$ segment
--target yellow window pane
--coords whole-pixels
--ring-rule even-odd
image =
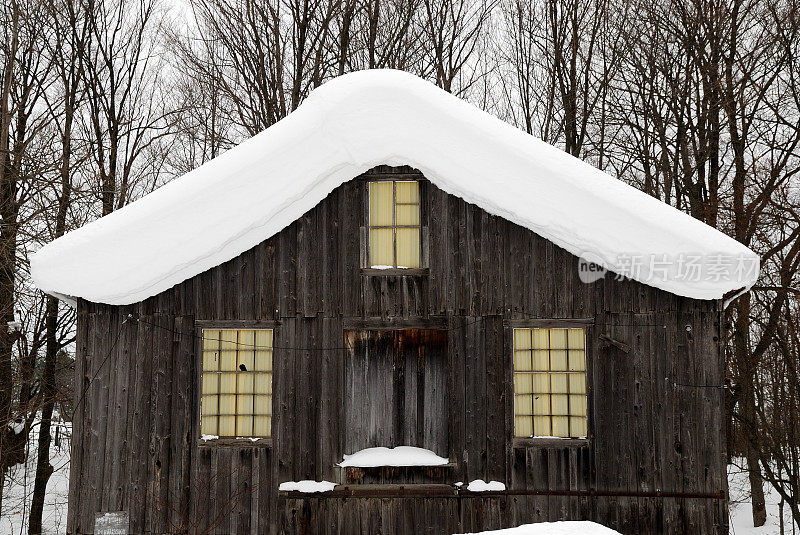
[[[218,393],[218,375],[214,373],[206,373],[202,375],[201,384],[201,394],[214,394]]]
[[[551,396],[551,410],[553,415],[569,415],[568,396],[563,394],[555,394]]]
[[[558,437],[570,437],[569,422],[569,418],[566,416],[552,416],[552,435]]]
[[[236,436],[247,437],[253,437],[253,418],[251,415],[241,416],[241,415],[236,417]]]
[[[212,416],[217,414],[218,404],[218,397],[215,395],[205,395],[201,397],[201,414],[204,416]]]
[[[219,380],[220,388],[220,393],[236,393],[236,381],[237,373],[222,373]]]
[[[550,349],[567,349],[567,329],[550,329]]]
[[[586,416],[587,412],[586,405],[586,396],[582,395],[570,395],[569,404],[570,402],[570,415],[575,416]]]
[[[552,436],[551,434],[550,417],[548,416],[535,416],[534,419],[534,436]]]
[[[515,373],[514,378],[515,394],[524,394],[532,392],[532,387],[531,374],[525,373]]]
[[[203,351],[203,371],[214,371],[218,370],[219,364],[219,353],[215,351]]]
[[[567,369],[567,350],[550,350],[550,370],[557,371],[562,371]]]
[[[381,266],[394,266],[393,243],[393,229],[370,229],[370,264],[372,267]]]
[[[271,396],[267,395],[255,395],[254,408],[253,413],[259,415],[267,415],[272,413],[271,406]]]
[[[254,416],[254,425],[253,436],[262,437],[269,437],[271,434],[271,418],[268,416]]]
[[[220,334],[218,330],[211,330],[205,329],[202,331],[203,343],[203,350],[215,350],[219,349],[219,336]]]
[[[541,416],[551,414],[550,407],[550,396],[546,394],[533,395],[533,414]]]
[[[272,371],[272,351],[263,350],[265,351],[260,350],[255,352],[255,361],[254,365],[253,370],[258,371]]]
[[[239,373],[237,377],[237,392],[241,394],[253,394],[254,379],[253,374],[249,373]]]
[[[417,181],[396,181],[396,199],[398,203],[419,203],[419,185]]]
[[[419,205],[413,204],[415,205],[396,205],[395,210],[395,221],[398,226],[419,226]]]
[[[217,422],[217,416],[204,416],[201,420],[201,434],[206,435],[218,435]]]
[[[545,373],[534,373],[533,376],[533,393],[549,393],[550,391],[549,374]]]
[[[219,415],[230,414],[236,414],[236,395],[221,394],[219,397]]]
[[[255,344],[259,350],[267,349],[271,349],[273,346],[273,331],[270,329],[255,330]]]
[[[586,437],[588,433],[587,432],[587,418],[582,418],[570,417],[570,436],[575,437]]]
[[[391,226],[393,223],[392,217],[393,199],[393,187],[392,182],[371,182],[369,185],[369,222],[370,226]]]
[[[550,376],[550,388],[552,393],[567,393],[567,373],[551,373]]]
[[[549,333],[548,329],[532,329],[532,347],[536,349],[549,349]]]
[[[530,329],[514,329],[514,349],[518,350],[531,348],[531,333]]]
[[[584,329],[576,329],[568,329],[568,345],[569,349],[585,349]]]
[[[532,415],[532,408],[531,395],[515,395],[515,415]]]
[[[420,267],[420,228],[399,228],[396,230],[397,236],[397,268],[416,268]]]
[[[255,367],[254,365],[255,355],[254,351],[248,350],[244,351],[238,351],[238,364],[237,368],[241,371],[253,371]],[[241,367],[244,366],[244,369]]]
[[[272,373],[255,373],[255,392],[259,394],[272,394]]]
[[[223,371],[234,371],[238,369],[236,360],[237,358],[237,352],[232,350],[225,350],[220,353],[220,369]]]
[[[221,345],[221,350],[231,350],[235,351],[238,347],[238,331],[234,329],[229,329],[220,331]]]
[[[514,356],[514,367],[515,371],[531,371],[531,355],[530,351],[525,351],[515,351]]]
[[[585,394],[586,390],[586,378],[585,374],[581,373],[573,373],[569,375],[569,389],[570,393]]]
[[[236,413],[239,415],[252,415],[253,413],[254,404],[253,395],[239,395],[237,400]]]
[[[238,351],[253,351],[255,343],[255,331],[251,329],[244,330],[238,330]]]
[[[547,371],[550,369],[549,358],[549,350],[532,350],[533,358],[533,366],[535,370],[540,371]]]
[[[585,351],[581,350],[569,350],[569,371],[581,371],[585,370]]]
[[[217,434],[221,437],[235,437],[235,417],[233,414],[228,416],[219,416],[219,428]]]
[[[532,421],[533,419],[529,416],[515,416],[515,436],[520,437],[529,437],[533,435]]]

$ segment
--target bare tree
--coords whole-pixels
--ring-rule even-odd
[[[0,319],[3,326],[0,330],[0,491],[8,467],[24,459],[24,445],[30,425],[30,419],[24,410],[18,416],[13,408],[14,390],[14,368],[12,356],[15,344],[23,336],[15,318],[18,285],[21,281],[18,273],[20,248],[25,238],[19,231],[26,221],[25,207],[36,190],[35,177],[49,164],[45,146],[37,141],[39,133],[46,128],[48,119],[38,106],[49,82],[50,65],[46,56],[38,54],[46,33],[38,1],[23,2],[13,0],[3,5],[2,17],[10,23],[2,26],[3,37],[0,46],[0,61],[2,76],[0,80],[0,217],[2,224],[0,231]],[[20,393],[23,409],[27,409],[32,396],[30,386],[35,360],[36,348],[35,343],[30,352],[19,359]],[[19,416],[24,427],[8,426]]]
[[[485,49],[488,26],[492,12],[497,2],[493,0],[422,0],[424,11],[424,35],[427,43],[425,61],[422,67],[421,76],[429,78],[446,91],[459,94],[468,90],[482,74],[474,67],[478,64],[477,55]]]
[[[58,163],[58,187],[54,188],[56,196],[54,222],[50,238],[54,239],[63,235],[67,228],[67,215],[72,199],[72,173],[74,169],[73,143],[73,130],[85,86],[81,79],[82,62],[88,37],[88,20],[81,4],[53,0],[45,6],[52,30],[49,53],[53,56],[58,90],[50,108],[60,132],[60,153]],[[56,297],[46,296],[45,317],[45,356],[41,376],[40,399],[41,411],[37,453],[37,464],[28,529],[30,535],[42,534],[42,517],[47,484],[54,468],[50,463],[51,425],[55,404],[58,398],[58,387],[56,382],[58,357],[66,342],[58,337],[59,323],[71,325],[72,314],[59,315],[59,302]]]
[[[152,176],[152,165],[159,166],[159,161],[143,162],[160,140],[171,133],[171,116],[162,93],[160,53],[158,40],[163,14],[155,0],[88,0],[91,39],[87,43],[82,68],[89,97],[86,114],[82,117],[91,142],[91,151],[101,204],[101,214],[105,215],[127,204],[135,194],[135,189],[141,179]],[[152,189],[153,183],[142,185],[145,190]]]

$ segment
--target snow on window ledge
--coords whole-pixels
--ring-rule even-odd
[[[326,492],[334,490],[336,484],[332,482],[324,481],[300,480],[302,481],[291,481],[280,483],[278,490],[281,491],[287,492],[291,491],[305,493],[313,493]]]
[[[517,527],[491,531],[484,531],[477,533],[463,534],[466,535],[576,535],[619,535],[619,532],[594,522],[588,521],[559,521],[557,522],[543,522],[539,523],[522,525]]]
[[[506,487],[504,483],[497,481],[492,480],[488,483],[481,479],[471,481],[467,487],[467,490],[471,492],[481,492],[500,491],[504,491]]]
[[[393,448],[379,447],[369,448],[356,452],[351,455],[344,455],[343,461],[339,463],[340,467],[368,468],[373,467],[382,467],[441,466],[449,464],[449,459],[436,455],[433,451],[422,448],[407,446],[399,446]]]
[[[221,437],[217,435],[207,434],[202,434],[200,437],[200,441],[204,443],[212,444],[216,442],[222,444],[234,444],[241,443],[245,444],[249,443],[256,444],[270,444],[270,439],[263,437],[235,436],[237,437]]]
[[[514,439],[521,440],[547,440],[572,441],[579,440],[584,441],[588,440],[588,436],[566,437],[557,436],[541,435],[534,435],[530,436],[519,436]]]

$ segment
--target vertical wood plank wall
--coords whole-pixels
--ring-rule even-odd
[[[423,523],[433,533],[471,531],[558,519],[592,519],[627,533],[727,533],[726,501],[703,498],[512,496],[445,498],[291,498],[276,492],[280,481],[308,479],[343,482],[343,473],[335,466],[344,452],[343,371],[345,323],[358,318],[397,327],[436,319],[448,328],[447,382],[449,455],[454,467],[446,475],[447,482],[498,479],[510,489],[530,489],[717,493],[726,489],[722,390],[697,386],[723,384],[719,303],[678,297],[632,281],[616,281],[611,274],[591,285],[579,282],[575,257],[541,237],[424,182],[421,191],[428,274],[419,276],[369,276],[361,273],[366,181],[358,178],[343,185],[286,229],[234,259],[135,305],[118,307],[79,301],[75,384],[80,386],[74,424],[68,527],[70,533],[92,533],[95,512],[127,510],[133,533],[267,533],[271,532],[408,533]],[[591,321],[588,331],[591,441],[587,444],[533,444],[512,441],[511,339],[509,321],[578,317]],[[273,445],[210,448],[197,441],[196,322],[210,320],[275,321]],[[379,167],[366,175],[422,177],[411,169]],[[631,346],[629,353],[600,341],[603,333]]]

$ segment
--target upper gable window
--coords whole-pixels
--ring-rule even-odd
[[[420,268],[420,214],[419,183],[415,181],[375,181],[369,183],[369,263],[372,268]]]

